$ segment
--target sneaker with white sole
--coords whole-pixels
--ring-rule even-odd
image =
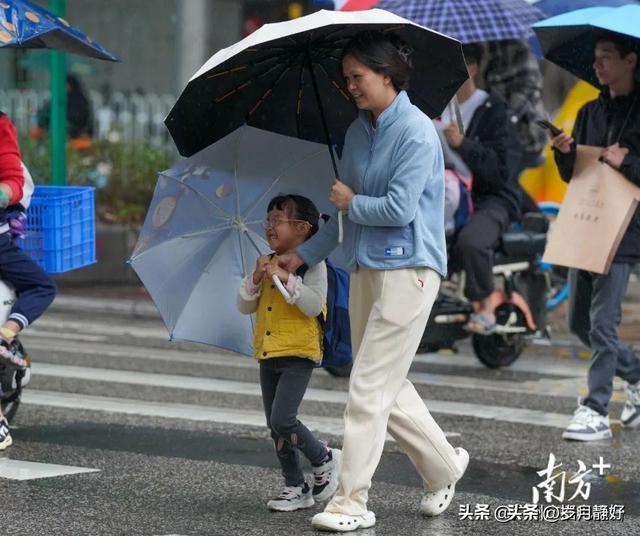
[[[12,438],[10,434],[9,425],[7,420],[4,416],[0,418],[0,451],[2,451],[9,447],[13,444]]]
[[[626,401],[621,416],[621,422],[624,427],[629,428],[635,428],[640,426],[640,382],[633,384],[627,384],[625,389],[626,395]]]
[[[420,506],[420,514],[431,517],[442,514],[450,505],[455,494],[455,489],[457,480],[438,490],[430,491],[424,493]],[[469,454],[465,449],[461,448],[455,449],[458,456],[460,465],[462,470],[460,479],[468,467],[469,461]]]
[[[286,486],[277,498],[270,500],[267,505],[270,510],[277,511],[294,511],[300,509],[313,507],[314,501],[311,489],[306,482],[302,485],[298,486]]]
[[[333,497],[337,490],[338,486],[338,475],[340,468],[341,457],[342,453],[339,449],[329,449],[327,459],[321,464],[317,466],[312,466],[314,478],[314,484],[312,493],[315,501],[322,502],[327,501]]]
[[[604,416],[592,409],[581,404],[575,411],[570,423],[561,436],[563,439],[579,441],[592,441],[612,438],[612,434],[608,416]]]
[[[371,510],[362,515],[351,515],[325,511],[315,515],[312,519],[312,527],[317,530],[337,532],[348,532],[375,526],[376,520],[375,515]]]

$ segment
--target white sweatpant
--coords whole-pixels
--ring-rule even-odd
[[[387,430],[409,457],[428,488],[434,490],[440,489],[463,476],[456,453],[429,412],[407,376],[440,286],[440,276],[430,268],[386,271],[359,270],[351,274],[349,302],[351,333],[354,361],[349,384],[348,399],[344,417],[345,430],[342,463],[337,494],[326,507],[326,511],[362,516],[367,510],[368,491],[383,450]]]

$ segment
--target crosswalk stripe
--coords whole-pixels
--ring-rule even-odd
[[[15,480],[29,480],[62,476],[83,473],[99,472],[99,469],[94,469],[81,467],[26,461],[15,460],[6,458],[0,458],[0,478]]]
[[[525,393],[541,396],[550,396],[575,398],[579,393],[579,389],[585,384],[585,378],[566,378],[555,380],[546,378],[521,382],[505,380],[471,377],[464,375],[441,374],[418,372],[410,372],[409,379],[417,385],[444,386],[455,388],[494,391],[521,394]],[[237,354],[179,352],[172,350],[156,349],[150,350],[137,347],[121,347],[115,348],[112,344],[102,346],[93,346],[93,352],[105,357],[119,357],[135,360],[174,361],[178,363],[193,363],[213,365],[235,368],[252,368],[256,366],[254,360]],[[76,345],[65,343],[44,343],[39,341],[27,346],[30,351],[36,350],[51,352],[62,352],[70,354],[87,354],[86,345]],[[35,363],[42,366],[47,363]]]
[[[187,404],[180,404],[161,402],[152,402],[129,399],[115,398],[32,390],[23,392],[23,403],[31,405],[80,410],[86,410],[142,416],[180,419],[196,421],[202,421],[260,427],[266,427],[264,413],[252,410],[239,410]],[[308,428],[315,432],[339,436],[343,435],[343,419],[339,417],[327,417],[301,414],[300,419]],[[447,436],[451,437],[461,435],[454,432],[447,432]]]
[[[119,383],[131,385],[160,387],[254,396],[260,396],[260,386],[255,383],[207,378],[150,373],[60,365],[53,365],[45,363],[33,363],[33,374],[81,380]],[[425,400],[426,405],[432,412],[531,425],[550,426],[562,428],[566,427],[569,417],[563,414],[549,413],[537,410],[469,403],[434,400]],[[308,388],[305,394],[305,400],[328,403],[346,404],[347,393],[343,391]]]

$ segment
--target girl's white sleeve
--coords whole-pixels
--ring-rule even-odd
[[[260,296],[262,288],[261,285],[254,285],[252,278],[252,275],[243,278],[238,291],[237,302],[237,306],[240,313],[243,314],[248,315],[256,312],[258,304],[258,299]]]
[[[306,315],[310,317],[316,317],[321,313],[327,298],[327,271],[325,262],[321,262],[308,269],[303,278],[291,274],[286,286],[292,298],[286,299],[288,303],[294,304]]]

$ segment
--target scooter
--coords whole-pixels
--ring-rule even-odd
[[[474,353],[483,364],[490,368],[506,367],[515,362],[532,339],[546,334],[546,303],[550,290],[549,267],[542,264],[540,260],[545,247],[549,221],[543,213],[525,214],[520,229],[509,231],[502,236],[500,245],[494,257],[494,275],[500,283],[491,297],[495,306],[497,328],[494,333],[487,335],[470,334],[464,328],[474,311],[472,305],[463,295],[465,276],[464,271],[455,271],[450,279],[444,282],[434,305],[419,347],[419,352],[432,352],[444,349],[456,350],[456,342],[471,337]]]
[[[15,345],[14,349],[25,357],[28,364],[26,368],[20,368],[13,366],[0,364],[0,404],[3,415],[5,415],[10,423],[14,419],[20,405],[21,396],[23,388],[28,384],[31,376],[30,361],[21,342],[20,342],[17,336],[12,343]],[[4,282],[0,281],[0,324],[4,323],[8,317],[16,298],[15,292],[9,285]]]

